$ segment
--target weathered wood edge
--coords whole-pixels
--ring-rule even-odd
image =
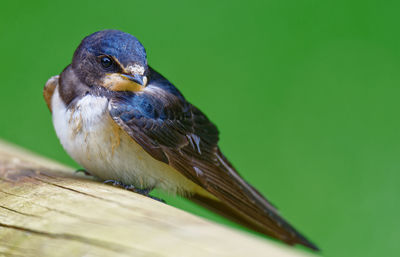
[[[74,174],[73,169],[0,140],[0,256],[247,256],[310,256],[301,250],[288,247],[219,225],[167,205],[128,191],[103,184],[81,175]]]

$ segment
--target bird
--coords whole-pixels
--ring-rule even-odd
[[[318,247],[299,232],[282,217],[276,208],[258,191],[243,179],[221,151],[218,145],[219,131],[203,112],[187,101],[180,91],[168,80],[149,65],[145,48],[134,35],[117,30],[101,30],[89,35],[83,39],[73,54],[72,62],[58,75],[51,77],[44,86],[43,95],[51,114],[56,134],[67,153],[90,174],[106,181],[112,181],[128,187],[134,191],[149,196],[149,192],[155,188],[185,197],[204,207],[209,209],[248,228],[291,245],[299,244],[317,251]]]

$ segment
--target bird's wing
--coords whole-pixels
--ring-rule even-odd
[[[151,155],[156,159],[168,164],[216,197],[218,201],[198,195],[192,195],[193,200],[230,218],[251,228],[282,240],[290,244],[301,244],[314,249],[318,249],[280,217],[276,209],[259,193],[252,187],[244,181],[221,152],[217,145],[218,139],[218,130],[200,110],[186,101],[176,88],[160,75],[156,73],[145,90],[136,94],[124,93],[111,97],[109,108],[110,114],[114,121]]]

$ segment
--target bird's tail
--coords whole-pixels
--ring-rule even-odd
[[[281,240],[290,245],[300,244],[318,252],[319,248],[301,234],[292,226],[281,217],[275,207],[270,203],[254,188],[242,179],[223,155],[219,151],[219,155],[221,163],[227,169],[237,174],[237,183],[240,183],[245,190],[248,200],[246,208],[242,207],[244,205],[240,203],[236,203],[230,199],[212,199],[200,194],[195,194],[187,197],[194,202],[250,229],[258,232]]]

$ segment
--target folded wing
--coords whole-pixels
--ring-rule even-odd
[[[218,130],[200,110],[186,101],[176,88],[159,74],[152,70],[152,75],[146,90],[138,93],[122,93],[112,97],[109,106],[109,112],[114,121],[122,128],[155,159],[167,163],[188,178],[202,187],[217,198],[217,200],[194,194],[188,197],[196,202],[254,230],[271,236],[290,244],[301,244],[315,250],[319,249],[298,232],[280,216],[276,209],[256,190],[241,178],[237,172],[221,152],[218,146]]]

